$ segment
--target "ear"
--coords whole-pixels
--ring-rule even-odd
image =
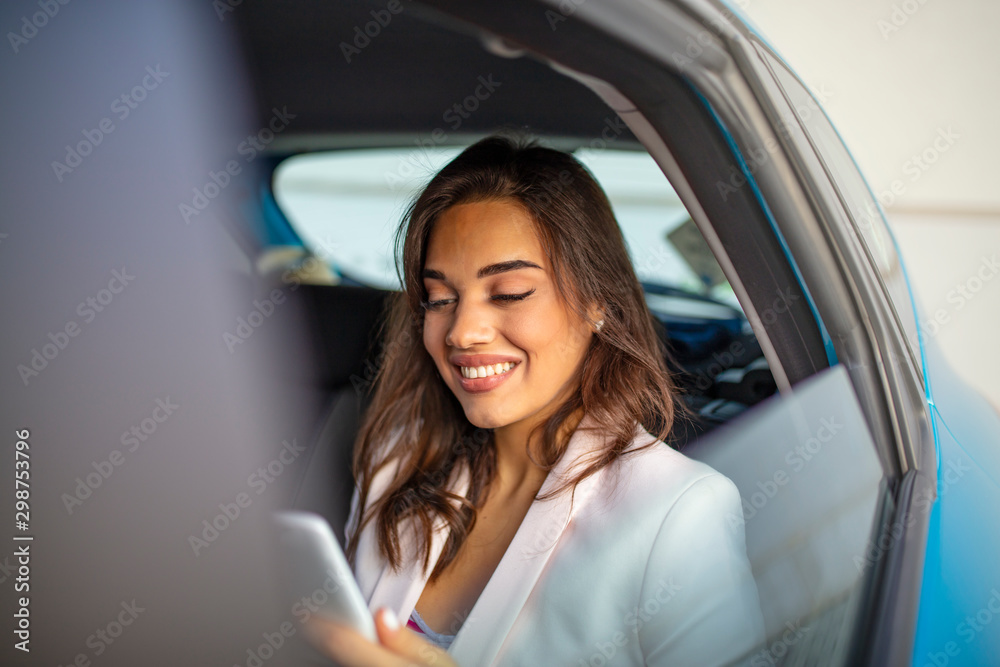
[[[587,317],[592,329],[596,332],[600,331],[605,322],[605,309],[595,304],[591,304],[587,311]]]

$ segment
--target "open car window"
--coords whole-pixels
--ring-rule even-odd
[[[708,463],[737,483],[743,502],[742,516],[732,516],[733,530],[744,530],[768,637],[743,665],[850,664],[864,635],[858,628],[870,620],[866,604],[892,544],[871,540],[883,511],[884,474],[865,413],[845,366],[836,364],[821,333],[823,324],[771,219],[772,210],[754,187],[735,187],[720,199],[719,180],[745,173],[734,140],[706,99],[658,69],[629,93],[630,128],[643,143],[575,153],[607,192],[652,313],[663,323],[669,349],[679,366],[678,380],[685,405],[708,426],[677,435],[680,451]],[[333,281],[388,290],[399,289],[393,254],[393,235],[412,198],[463,146],[422,147],[409,138],[398,148],[356,148],[289,156],[277,168],[271,181],[276,201],[307,250],[331,266]],[[756,316],[754,332],[701,232],[711,237],[748,313]],[[783,395],[775,396],[778,364],[782,364]],[[669,104],[654,104],[646,95],[671,99]],[[687,428],[679,419],[674,433]],[[766,359],[760,342],[770,346]]]
[[[393,236],[409,202],[432,175],[460,152],[462,147],[368,149],[306,154],[286,159],[274,173],[275,198],[310,251],[331,265],[335,275],[372,287],[400,289],[393,258]],[[608,195],[628,245],[638,277],[646,286],[651,310],[695,317],[730,317],[740,305],[717,263],[673,189],[651,157],[643,151],[581,149],[574,154],[591,170]],[[685,294],[709,299],[677,300]]]

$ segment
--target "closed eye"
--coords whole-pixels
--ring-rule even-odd
[[[523,300],[535,292],[535,288],[526,292],[518,294],[503,294],[495,295],[491,298],[496,301],[507,302]]]
[[[455,299],[451,298],[449,299],[432,300],[426,301],[421,301],[421,305],[426,311],[436,312],[441,310],[450,304],[454,303]]]
[[[427,311],[434,312],[439,312],[458,301],[454,297],[445,299],[421,301],[420,305]],[[536,289],[532,289],[526,292],[517,294],[499,294],[491,296],[491,300],[498,302],[505,303],[520,301],[525,299],[534,293]]]

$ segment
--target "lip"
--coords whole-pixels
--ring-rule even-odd
[[[449,359],[458,382],[464,391],[475,394],[488,392],[503,384],[512,375],[517,371],[521,361],[515,357],[507,355],[455,355]],[[481,366],[490,365],[512,361],[516,365],[505,373],[481,378],[465,378],[461,373],[460,366]]]
[[[450,364],[458,366],[479,366],[492,365],[497,363],[512,362],[520,362],[521,360],[515,356],[491,354],[483,354],[469,355],[465,354],[463,355],[454,355],[449,358]]]

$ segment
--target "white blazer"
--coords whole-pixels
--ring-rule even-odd
[[[704,667],[731,663],[764,643],[764,628],[755,582],[747,559],[739,491],[727,477],[660,442],[601,470],[579,483],[572,503],[568,492],[546,501],[535,501],[448,651],[461,667],[496,665],[599,667],[603,665],[660,665]],[[353,569],[371,611],[386,605],[405,620],[410,615],[443,548],[447,533],[442,520],[432,536],[431,566],[425,573],[417,561],[394,573],[379,553],[372,521],[361,532]],[[567,450],[540,488],[543,494],[581,469],[576,467],[603,444],[603,437],[588,428],[593,422],[586,417],[571,437]],[[398,466],[398,459],[375,474],[368,497],[373,501],[380,496]],[[630,449],[655,439],[640,426]],[[413,554],[413,532],[402,531],[403,554]],[[453,487],[464,495],[468,488],[468,472],[464,469]],[[358,494],[355,488],[347,534],[354,532]]]

